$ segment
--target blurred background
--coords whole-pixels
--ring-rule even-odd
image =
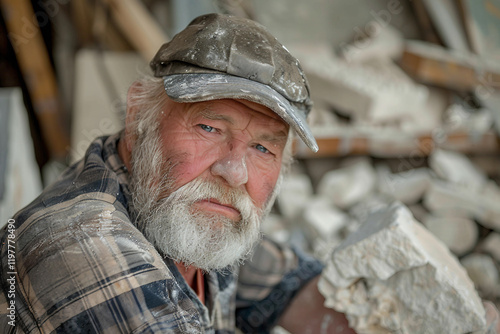
[[[397,200],[407,205],[415,216],[459,257],[484,297],[498,302],[500,295],[499,265],[500,261],[500,163],[498,133],[500,126],[500,0],[115,0],[0,0],[0,216],[2,225],[19,209],[30,202],[69,165],[82,157],[89,144],[95,137],[114,133],[122,129],[127,88],[138,77],[149,72],[148,63],[161,45],[198,15],[210,12],[220,12],[251,18],[265,25],[300,61],[311,84],[314,107],[310,120],[321,150],[314,155],[299,141],[295,145],[297,161],[291,174],[285,181],[275,209],[264,226],[265,232],[276,239],[296,243],[320,258],[357,228],[372,208]]]

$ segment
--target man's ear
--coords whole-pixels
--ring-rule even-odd
[[[136,119],[137,114],[139,110],[138,106],[134,102],[135,97],[142,92],[143,86],[139,81],[135,81],[129,88],[127,94],[127,103],[125,123],[125,140],[127,151],[131,152],[137,138],[135,126],[134,124]]]

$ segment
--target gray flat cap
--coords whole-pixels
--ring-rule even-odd
[[[272,110],[293,128],[308,147],[315,152],[319,149],[306,120],[312,106],[308,82],[298,61],[284,46],[261,25],[249,19],[219,14],[208,14],[196,18],[169,42],[164,44],[152,60],[150,65],[156,77],[163,77],[166,92],[171,99],[180,102],[195,102],[226,98],[244,99],[264,105]]]

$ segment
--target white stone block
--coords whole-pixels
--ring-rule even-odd
[[[438,215],[442,212],[453,212],[460,215],[466,215],[475,219],[484,226],[488,228],[500,231],[500,193],[497,186],[491,183],[486,184],[482,189],[469,188],[461,185],[443,182],[439,180],[432,180],[431,184],[424,197],[424,204],[430,211],[434,212]]]
[[[409,76],[390,60],[372,59],[369,63],[357,64],[351,64],[346,61],[327,54],[323,53],[318,55],[311,55],[302,59],[301,63],[305,70],[311,86],[314,99],[324,101],[341,111],[352,116],[356,123],[365,124],[386,124],[390,122],[395,123],[410,119],[414,119],[418,122],[416,115],[421,118],[423,113],[427,113],[426,107],[429,99],[429,91],[426,86],[415,83]]]
[[[268,236],[272,239],[278,242],[282,242],[283,243],[289,241],[290,237],[290,227],[284,222],[284,218],[280,215],[271,213],[265,219],[261,225],[261,229],[262,233]]]
[[[349,216],[342,211],[334,207],[329,199],[321,196],[315,196],[308,202],[304,211],[304,220],[308,227],[312,240],[319,238],[326,240],[344,228],[349,221]]]
[[[321,180],[318,186],[318,194],[328,197],[334,205],[342,209],[348,208],[359,202],[374,192],[376,181],[376,174],[369,159],[361,159],[351,165],[327,172]]]
[[[313,187],[310,179],[306,174],[300,173],[291,173],[286,176],[283,181],[281,190],[277,197],[277,201],[282,214],[285,218],[295,219],[301,214],[306,204],[313,194]]]
[[[494,115],[492,111],[485,108],[469,110],[460,104],[451,104],[446,110],[444,114],[444,119],[443,130],[450,132],[463,132],[472,133],[479,136],[484,134],[491,129],[494,122]]]
[[[411,170],[395,174],[392,173],[386,165],[377,166],[378,182],[378,189],[380,193],[388,195],[395,199],[407,204],[414,204],[420,200],[430,184],[431,175],[430,171],[426,168],[411,169]]]
[[[470,277],[478,289],[485,298],[491,299],[500,296],[499,283],[499,274],[498,269],[491,256],[484,254],[473,253],[461,259],[461,263],[467,271]]]
[[[470,219],[462,217],[438,217],[430,215],[423,222],[428,230],[446,245],[452,252],[458,256],[463,255],[472,250],[476,244],[478,236],[478,228],[476,223]]]
[[[471,281],[457,260],[444,245],[420,224],[414,220],[408,209],[397,202],[385,209],[378,211],[369,216],[358,231],[350,235],[333,253],[323,273],[318,287],[326,299],[325,305],[345,313],[351,326],[359,333],[402,333],[421,334],[466,333],[483,329],[486,325],[484,309]]]
[[[496,261],[500,263],[500,233],[492,232],[485,238],[479,247],[480,250],[489,253]]]
[[[432,153],[429,157],[429,164],[438,176],[445,180],[476,189],[482,187],[487,181],[486,175],[481,171],[464,155],[458,152],[436,149]]]
[[[389,25],[374,25],[370,32],[371,34],[366,39],[353,41],[351,44],[341,46],[340,50],[340,54],[346,61],[361,62],[369,61],[375,58],[390,59],[399,59],[402,54],[404,47],[404,41],[402,33],[398,30]]]

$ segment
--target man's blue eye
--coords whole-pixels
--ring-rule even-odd
[[[200,127],[204,130],[208,132],[212,132],[215,131],[215,128],[212,127],[204,124],[200,124]]]
[[[269,153],[269,150],[263,146],[259,144],[257,144],[256,146],[256,150],[257,149],[262,152],[265,153]]]

